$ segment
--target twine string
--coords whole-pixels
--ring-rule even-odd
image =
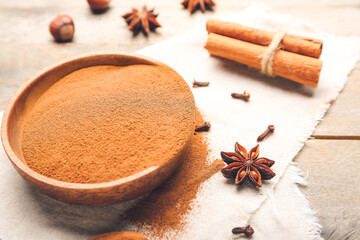
[[[269,76],[274,76],[273,73],[273,60],[276,52],[280,47],[281,42],[284,37],[286,33],[285,31],[281,30],[280,30],[276,32],[270,44],[262,56],[261,67],[261,72]]]

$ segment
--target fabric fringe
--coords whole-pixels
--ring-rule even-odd
[[[298,206],[302,209],[302,213],[304,217],[305,221],[305,225],[308,230],[308,239],[313,240],[317,240],[322,239],[321,234],[322,227],[318,220],[316,216],[316,211],[312,210],[310,202],[306,199],[305,195],[301,192],[298,186],[307,186],[308,183],[300,169],[294,164],[296,163],[291,163],[289,167],[290,172],[291,170],[292,176],[292,181],[294,185],[295,194],[294,199],[294,200]]]

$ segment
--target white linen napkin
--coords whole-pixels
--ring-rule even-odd
[[[275,14],[265,7],[256,5],[249,8],[233,16],[231,20],[250,26],[271,30],[284,29],[291,33],[322,39],[324,43],[322,58],[324,63],[318,88],[312,89],[284,79],[266,77],[239,64],[217,58],[211,57],[203,47],[207,36],[205,28],[188,32],[144,49],[138,52],[162,61],[179,72],[191,86],[194,77],[199,81],[210,81],[210,87],[193,89],[196,102],[206,120],[211,122],[212,128],[208,134],[210,153],[209,162],[219,157],[220,151],[232,151],[236,141],[248,149],[255,146],[257,136],[270,124],[274,124],[276,129],[273,135],[260,144],[260,157],[266,157],[276,161],[272,169],[277,174],[275,178],[265,182],[262,188],[258,190],[247,184],[239,188],[227,182],[220,173],[215,175],[204,183],[194,203],[195,208],[185,217],[186,227],[182,233],[168,232],[169,239],[232,239],[231,229],[236,226],[243,226],[250,222],[256,230],[253,239],[297,239],[320,239],[318,224],[308,204],[294,184],[302,180],[294,169],[286,170],[294,157],[300,149],[344,84],[350,71],[360,57],[360,42],[358,38],[344,38],[321,32],[304,22],[293,18],[289,15]],[[125,223],[119,227],[118,216],[126,207],[128,203],[102,207],[75,206],[58,202],[30,189],[13,168],[1,148],[0,153],[0,224],[0,239],[79,239],[110,231],[135,229],[146,234],[152,239],[156,239],[150,231]],[[248,103],[230,98],[230,93],[246,90],[252,94]]]
[[[335,99],[345,82],[348,74],[353,68],[360,57],[360,51],[359,38],[344,38],[325,33],[300,20],[294,18],[290,15],[275,14],[263,6],[255,5],[227,19],[236,22],[249,26],[274,31],[281,29],[293,34],[322,39],[324,43],[322,57],[323,65],[318,88],[314,89],[280,78],[269,78],[240,64],[209,56],[208,52],[203,47],[206,41],[207,35],[204,27],[157,44],[142,50],[139,53],[153,57],[167,64],[181,74],[190,85],[195,77],[198,81],[210,81],[210,86],[206,88],[195,88],[193,91],[197,105],[202,112],[206,121],[213,125],[208,135],[211,153],[210,161],[219,158],[220,151],[233,151],[235,141],[249,149],[256,145],[257,136],[270,124],[274,124],[276,129],[273,135],[260,144],[260,156],[266,157],[276,161],[272,169],[278,175],[269,181],[265,181],[263,186],[259,190],[246,186],[239,188],[227,183],[220,173],[211,178],[203,186],[197,197],[195,205],[200,207],[193,210],[186,218],[187,226],[182,236],[169,234],[170,238],[189,239],[227,239],[231,237],[231,229],[236,225],[246,225],[252,215],[269,195],[273,194],[274,190],[289,164],[309,137],[329,106],[331,101]],[[245,90],[249,91],[251,95],[249,103],[230,98],[231,92],[241,92]],[[268,235],[268,239],[278,239]]]

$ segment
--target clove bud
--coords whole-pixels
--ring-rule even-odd
[[[237,99],[241,99],[245,101],[249,101],[250,95],[250,93],[245,90],[244,93],[240,94],[242,93],[232,93],[231,95],[232,97]]]
[[[249,225],[245,227],[237,227],[232,229],[232,233],[235,234],[239,234],[244,233],[246,237],[249,237],[253,235],[254,233],[254,229]]]
[[[201,126],[197,126],[195,129],[195,132],[200,132],[209,131],[210,127],[211,129],[211,124],[208,122],[204,122]]]
[[[269,135],[273,133],[275,129],[275,126],[273,125],[269,125],[267,129],[260,135],[258,136],[257,141],[258,142],[263,140]]]
[[[194,79],[193,84],[194,89],[196,87],[204,87],[209,86],[209,82],[199,82]]]

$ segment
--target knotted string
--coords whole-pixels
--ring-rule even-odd
[[[269,76],[273,76],[273,61],[276,51],[279,49],[280,45],[280,44],[286,33],[285,31],[281,30],[280,30],[276,32],[270,44],[262,56],[261,67],[261,72]]]

